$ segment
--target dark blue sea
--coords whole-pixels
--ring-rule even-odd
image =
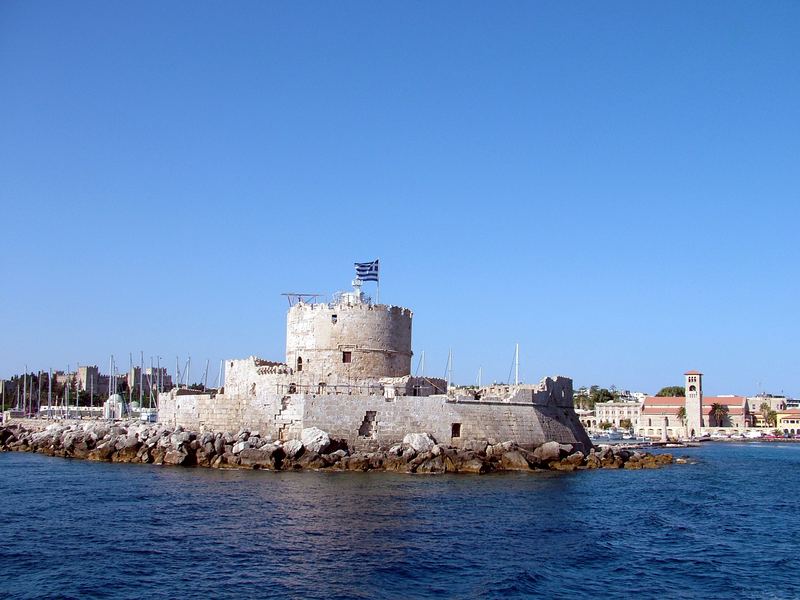
[[[378,473],[271,473],[106,464],[15,453],[0,454],[0,597],[9,598],[448,598],[800,598],[800,579],[796,572],[800,542],[800,444],[720,444],[679,451],[697,462],[650,471],[589,471],[573,473],[413,476]]]

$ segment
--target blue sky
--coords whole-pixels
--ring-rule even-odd
[[[125,367],[129,353],[193,360],[193,373],[226,357],[284,357],[285,291],[331,292],[349,287],[353,261],[382,259],[381,299],[414,309],[414,352],[426,351],[427,373],[444,373],[448,348],[453,347],[455,380],[469,384],[483,366],[484,381],[507,379],[516,341],[521,345],[522,376],[529,382],[551,373],[572,376],[577,386],[595,383],[654,392],[691,368],[706,372],[706,391],[717,393],[785,392],[799,396],[797,281],[800,165],[800,4],[793,2],[507,2],[503,3],[21,2],[0,2],[0,262],[4,283],[0,303],[0,374],[80,363],[107,365],[112,352]]]

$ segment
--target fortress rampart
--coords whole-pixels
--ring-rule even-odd
[[[262,385],[246,394],[207,394],[165,393],[159,397],[159,420],[170,426],[181,425],[190,429],[234,432],[244,428],[257,429],[262,436],[278,440],[297,438],[304,427],[319,427],[335,437],[346,440],[354,449],[367,449],[400,442],[406,433],[421,431],[429,433],[439,441],[457,447],[470,447],[479,442],[497,443],[509,440],[531,447],[553,440],[589,449],[590,443],[574,412],[572,404],[572,382],[567,377],[544,378],[538,386],[508,386],[506,395],[482,395],[477,400],[473,391],[459,390],[453,395],[408,396],[385,393],[378,394],[314,393],[275,394]]]

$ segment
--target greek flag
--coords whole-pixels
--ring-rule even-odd
[[[365,263],[354,263],[356,271],[357,278],[363,281],[373,281],[377,282],[379,277],[379,259],[374,261]]]

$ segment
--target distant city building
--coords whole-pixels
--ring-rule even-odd
[[[101,375],[97,366],[90,366],[79,366],[76,372],[75,377],[77,385],[79,391],[97,395],[107,395],[109,386],[109,377],[106,375]]]
[[[621,427],[621,422],[625,420],[629,420],[634,428],[637,426],[641,412],[641,404],[630,396],[631,400],[621,401],[612,401],[595,404],[595,414],[598,425],[608,423],[617,428]]]
[[[127,382],[128,388],[132,390],[139,389],[141,382],[141,387],[144,394],[149,394],[152,388],[154,393],[161,391],[169,391],[174,387],[171,376],[165,367],[146,367],[143,374],[140,367],[132,367],[127,375]]]
[[[747,397],[748,404],[751,412],[760,412],[762,404],[767,404],[770,410],[780,411],[788,408],[788,399],[784,396],[775,396],[771,394],[759,394],[759,395]]]

